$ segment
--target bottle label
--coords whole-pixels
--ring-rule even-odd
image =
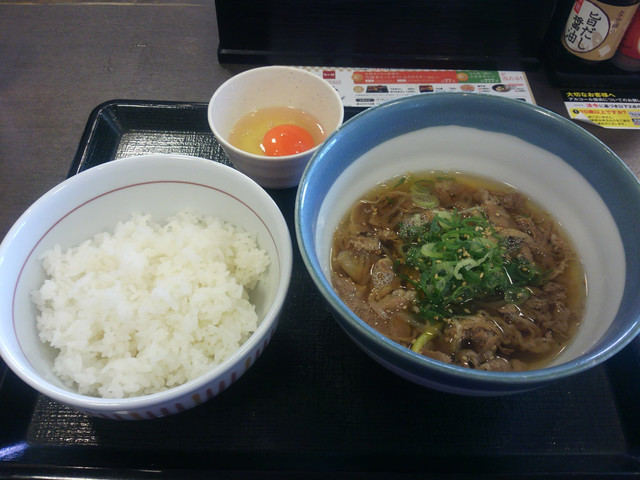
[[[620,44],[619,51],[623,54],[631,58],[640,59],[640,10],[638,10],[635,15],[624,36]]]
[[[563,46],[573,54],[586,60],[597,61],[605,60],[613,56],[628,25],[633,15],[638,8],[638,4],[630,6],[618,6],[608,5],[595,0],[576,0],[566,24],[562,39]]]

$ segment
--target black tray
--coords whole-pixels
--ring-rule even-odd
[[[339,328],[322,301],[294,247],[294,267],[290,291],[275,338],[253,367],[228,390],[197,408],[162,419],[122,422],[93,418],[70,409],[33,391],[0,363],[0,477],[5,478],[229,478],[473,478],[640,478],[640,418],[636,413],[640,398],[640,344],[637,340],[610,361],[576,377],[533,392],[496,398],[478,398],[450,395],[419,387],[390,373],[361,352]],[[98,106],[90,117],[69,175],[122,156],[156,152],[189,154],[227,162],[207,126],[206,104],[115,101]],[[281,208],[292,231],[295,189],[269,191]]]

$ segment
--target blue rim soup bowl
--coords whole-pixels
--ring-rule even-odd
[[[593,135],[560,115],[526,102],[482,94],[436,93],[405,97],[370,108],[346,122],[328,138],[314,155],[303,174],[297,193],[295,208],[295,225],[298,244],[306,267],[337,322],[351,339],[372,358],[398,375],[423,386],[451,393],[471,395],[498,395],[528,391],[585,371],[607,360],[632,341],[640,329],[640,298],[635,290],[640,283],[640,183],[619,157]],[[530,197],[564,227],[583,264],[588,289],[584,314],[575,336],[566,348],[546,367],[529,371],[511,372],[482,371],[444,363],[416,353],[384,336],[355,315],[332,289],[330,263],[332,238],[336,227],[347,211],[361,196],[380,182],[410,171],[445,171],[475,174],[509,184]]]

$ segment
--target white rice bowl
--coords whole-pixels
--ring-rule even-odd
[[[258,316],[249,300],[249,293],[267,269],[270,261],[268,254],[259,248],[251,233],[214,217],[208,217],[183,209],[162,224],[153,222],[150,215],[133,214],[130,220],[118,223],[114,231],[101,233],[77,246],[63,251],[58,245],[40,255],[48,279],[31,296],[39,311],[37,322],[40,339],[57,350],[52,371],[67,385],[81,394],[109,398],[124,398],[151,394],[177,386],[197,377],[233,354],[257,328]]]
[[[200,405],[227,391],[249,371],[267,349],[276,331],[291,279],[293,253],[289,227],[278,206],[265,190],[245,175],[224,164],[201,158],[169,154],[155,154],[119,159],[89,168],[57,185],[32,204],[15,223],[0,244],[0,355],[7,367],[29,386],[53,400],[86,413],[104,418],[123,420],[153,419],[182,412]],[[150,215],[151,221],[163,225],[173,216],[185,209],[219,219],[244,230],[268,256],[270,263],[253,289],[248,289],[252,281],[240,274],[255,263],[253,256],[237,255],[235,267],[235,283],[244,283],[258,320],[256,330],[225,360],[212,359],[207,369],[195,378],[173,387],[165,386],[155,393],[112,398],[79,393],[79,385],[69,386],[54,369],[59,350],[41,340],[36,318],[41,314],[33,300],[33,292],[41,289],[48,275],[43,268],[44,253],[60,245],[60,255],[105,232],[114,235],[116,224],[130,220],[133,212]],[[162,326],[171,336],[168,343],[156,341],[157,353],[149,352],[150,357],[160,356],[159,349],[170,343],[170,348],[180,350],[180,335],[187,336],[194,320],[181,312]],[[118,328],[111,328],[114,344],[106,349],[129,347],[129,342],[116,341],[123,332]],[[123,273],[139,267],[129,252],[122,267]],[[194,250],[180,249],[180,256],[173,259],[174,263],[195,257]],[[156,380],[132,378],[126,381],[134,388]],[[98,296],[92,295],[76,295],[83,302],[99,304]],[[179,279],[174,282],[174,294],[192,283]],[[82,342],[91,337],[90,328],[86,331],[73,339]],[[203,289],[199,299],[206,297],[210,309],[213,301],[209,291]],[[153,326],[147,338],[163,337],[161,331]],[[170,290],[164,285],[154,292],[158,298]],[[124,357],[126,376],[134,375],[127,363],[133,360]],[[189,359],[182,373],[198,366]],[[214,269],[206,267],[200,275],[207,277]],[[190,308],[198,301],[198,294],[189,299]],[[160,300],[147,303],[154,308],[159,308]],[[240,338],[248,335],[248,328],[242,327]],[[172,368],[179,360],[174,356],[170,361]],[[220,348],[216,347],[216,355],[224,356]],[[180,308],[180,301],[176,299],[173,307]],[[198,245],[191,234],[190,243]],[[183,352],[188,357],[191,346]],[[123,321],[124,329],[130,325]],[[114,302],[107,302],[110,309]]]

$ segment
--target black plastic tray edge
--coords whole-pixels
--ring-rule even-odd
[[[85,467],[75,467],[63,468],[51,465],[12,465],[0,470],[0,480],[33,479],[108,480],[148,480],[152,479],[175,480],[207,480],[211,479],[230,480],[270,480],[276,478],[280,480],[391,480],[399,479],[406,480],[547,480],[623,480],[640,478],[640,474],[633,473],[523,473],[515,477],[511,474],[454,474],[426,473],[402,475],[395,472],[338,472],[326,471],[322,472],[296,471],[247,471],[209,470],[205,471],[182,469],[168,470]]]
[[[205,102],[183,102],[161,101],[129,100],[125,99],[112,99],[104,102],[94,107],[89,116],[84,130],[79,142],[79,145],[66,177],[70,177],[85,169],[85,163],[87,159],[95,153],[95,145],[94,140],[99,133],[97,130],[98,126],[98,120],[101,118],[107,118],[105,112],[112,108],[121,107],[150,108],[164,108],[171,109],[178,108],[182,109],[197,108],[201,108],[207,105]],[[117,124],[117,119],[113,119],[114,121],[111,127],[118,133],[122,130],[122,126]]]

